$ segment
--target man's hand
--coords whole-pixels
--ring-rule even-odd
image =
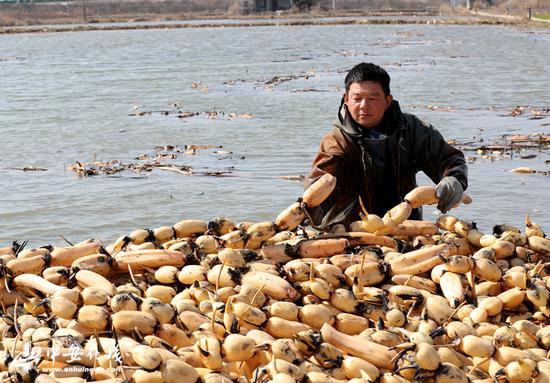
[[[322,222],[323,216],[324,215],[322,207],[320,205],[310,208],[306,206],[305,207],[306,218],[307,218],[309,222],[310,220],[309,225],[315,227],[319,226]]]
[[[445,213],[455,206],[459,202],[461,201],[464,191],[462,186],[458,180],[455,177],[449,176],[443,178],[438,184],[436,188],[436,195],[439,200],[438,206],[437,207],[441,212]]]

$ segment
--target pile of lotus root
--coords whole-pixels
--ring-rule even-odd
[[[413,208],[438,202],[434,186],[417,187],[382,218],[366,213],[349,227],[338,225],[326,233],[306,228],[308,209],[319,205],[333,192],[336,180],[327,174],[312,185],[299,200],[278,215],[274,222],[238,223],[222,217],[209,221],[183,220],[170,227],[137,230],[105,247],[93,239],[66,247],[25,248],[16,242],[0,249],[2,286],[0,291],[1,321],[0,382],[71,382],[202,383],[241,382],[305,383],[494,382],[550,382],[550,241],[539,226],[527,219],[523,230],[504,224],[495,226],[491,235],[480,232],[474,223],[442,214],[436,222],[407,220]]]

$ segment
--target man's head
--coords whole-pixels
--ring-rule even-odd
[[[387,72],[383,68],[371,63],[360,63],[351,69],[346,76],[345,81],[346,91],[344,94],[344,101],[352,117],[357,123],[366,128],[373,128],[379,125],[383,117],[386,110],[390,105],[393,99],[390,93],[390,78]]]

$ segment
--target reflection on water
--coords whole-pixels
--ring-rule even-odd
[[[403,108],[436,125],[446,138],[467,141],[475,137],[490,140],[503,134],[549,132],[550,116],[536,121],[528,116],[501,117],[519,104],[547,109],[550,84],[550,35],[546,31],[483,26],[351,25],[333,26],[143,30],[0,36],[0,176],[3,194],[0,200],[0,245],[15,239],[30,239],[32,244],[61,243],[60,234],[74,241],[97,235],[106,242],[137,228],[172,224],[184,218],[210,219],[222,214],[236,220],[269,220],[300,196],[303,184],[279,178],[283,176],[306,174],[323,134],[329,129],[341,96],[345,71],[360,61],[372,61],[386,67],[392,77],[392,92]],[[541,152],[534,158],[497,161],[476,161],[470,165],[470,193],[475,202],[454,212],[461,218],[478,221],[481,230],[490,231],[492,224],[507,222],[521,226],[525,212],[550,231],[550,216],[546,209],[550,178],[541,174],[521,175],[508,172],[516,166],[528,166],[540,171],[549,170],[548,153]],[[135,162],[144,154],[155,156],[155,146],[220,145],[222,149],[202,149],[161,160],[194,169],[198,176],[160,170],[143,173],[128,172],[80,178],[65,168],[74,162],[107,161]],[[47,171],[16,171],[27,166],[44,167]],[[186,117],[161,111],[199,112]],[[214,171],[227,172],[232,176],[220,177],[204,174]],[[426,219],[435,218],[435,208],[425,209]],[[421,175],[418,182],[427,183],[427,178]]]

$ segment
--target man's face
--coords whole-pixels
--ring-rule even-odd
[[[357,123],[366,128],[373,128],[379,125],[383,117],[386,110],[393,100],[391,95],[386,96],[381,85],[377,82],[371,81],[364,81],[360,82],[352,83],[349,89],[344,95],[344,101],[352,117]]]

